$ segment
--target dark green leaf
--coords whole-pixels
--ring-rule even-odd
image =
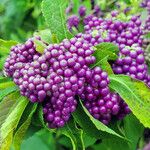
[[[46,22],[50,28],[52,34],[56,36],[57,37],[59,41],[61,41],[66,38],[70,38],[71,36],[71,35],[68,30],[66,24],[65,11],[66,7],[68,4],[68,0],[43,0],[42,5],[42,11],[45,18]]]
[[[11,78],[0,76],[0,83],[3,83],[7,81],[11,81]]]
[[[125,135],[131,142],[128,142],[128,143],[130,150],[136,149],[136,148],[138,144],[138,142],[142,135],[144,130],[144,127],[143,126],[139,121],[134,115],[131,114],[126,117],[125,118],[123,121],[124,125],[124,129]]]
[[[84,150],[85,148],[83,141],[83,136],[82,138],[83,134],[83,131],[80,129],[78,129],[73,119],[70,120],[70,121],[66,123],[66,125],[62,128],[61,128],[56,132],[58,132],[62,134],[63,134],[69,138],[70,138],[72,145],[73,148],[71,149],[76,150]]]
[[[98,139],[103,138],[114,137],[125,138],[123,137],[99,121],[91,116],[87,109],[83,106],[81,102],[80,102],[77,109],[73,114],[74,118],[78,124],[82,127],[83,131],[85,131],[86,134],[90,136],[96,138],[100,138]]]
[[[53,136],[50,132],[46,132],[48,131],[43,129],[37,132],[31,137],[27,139],[24,141],[23,142],[21,146],[21,150],[31,150],[29,149],[34,150],[56,150],[56,146],[55,142],[57,142],[53,137]]]
[[[135,150],[137,148],[137,144],[143,132],[143,127],[135,117],[131,114],[124,118],[123,123],[123,127],[124,133],[127,139],[128,137],[129,141],[128,143],[128,141],[124,141],[119,139],[111,138],[102,140],[102,142],[101,143],[94,146],[93,145],[94,150],[104,149],[105,150]]]
[[[145,127],[150,127],[150,93],[150,89],[142,82],[138,80],[131,79],[130,77],[122,75],[111,75],[109,76],[110,82],[110,88],[111,88],[117,92],[128,105],[130,109],[131,109],[133,113],[140,121]]]

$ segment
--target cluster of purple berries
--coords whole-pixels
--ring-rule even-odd
[[[85,34],[79,34],[78,37],[82,37],[92,45],[94,46],[102,42],[112,42],[119,46],[119,50],[120,49],[118,58],[113,64],[112,62],[112,66],[114,73],[119,74],[125,74],[145,82],[146,83],[150,86],[150,82],[149,78],[147,65],[146,65],[144,56],[144,52],[142,48],[143,41],[142,38],[143,34],[141,24],[141,20],[140,22],[139,16],[133,16],[130,20],[129,22],[124,22],[116,20],[115,17],[117,16],[117,12],[116,14],[112,13],[112,19],[105,19],[105,20],[100,18],[94,17],[85,25]]]
[[[30,102],[38,102],[42,103],[43,107],[43,111],[45,120],[50,128],[56,128],[64,126],[65,122],[69,120],[71,113],[75,111],[77,104],[76,96],[77,96],[83,99],[85,105],[93,116],[101,121],[105,124],[109,123],[113,115],[118,117],[126,114],[130,112],[128,106],[121,101],[117,94],[111,93],[108,86],[109,82],[108,76],[106,72],[102,71],[100,67],[96,67],[92,69],[89,68],[89,65],[95,63],[96,59],[92,55],[94,52],[93,46],[87,41],[83,38],[75,37],[69,40],[65,39],[59,44],[52,44],[48,45],[43,54],[39,54],[36,50],[34,43],[34,39],[28,40],[25,44],[19,45],[12,47],[10,55],[7,59],[5,65],[5,71],[8,76],[12,77],[15,83],[19,86],[21,94],[29,98]]]
[[[110,120],[110,114],[117,114],[119,111],[119,102],[109,103],[110,99],[110,92],[108,87],[109,81],[108,77],[106,72],[104,72],[98,67],[91,69],[87,66],[95,62],[95,57],[92,55],[94,51],[91,45],[83,39],[74,37],[70,40],[65,39],[59,44],[49,44],[42,55],[36,52],[36,48],[34,44],[34,39],[28,40],[25,44],[19,45],[12,47],[10,55],[7,59],[5,65],[5,71],[8,76],[12,77],[15,83],[19,86],[21,94],[29,98],[30,102],[39,102],[43,104],[43,111],[45,120],[50,128],[55,128],[64,126],[65,122],[67,122],[71,115],[71,113],[75,111],[77,104],[76,96],[82,97],[84,101],[93,101],[98,102],[98,96],[102,101],[105,97],[105,102],[101,103],[101,107],[99,107],[101,115],[98,119],[102,121],[107,125]],[[109,106],[106,110],[102,110],[105,105]],[[93,102],[91,109],[96,110]],[[112,111],[110,111],[110,107],[112,107]],[[104,116],[102,116],[102,112],[104,112]],[[94,78],[94,81],[91,80]],[[96,113],[94,116],[96,117]]]
[[[145,0],[144,2],[143,0],[142,7],[143,7],[147,10],[148,14],[148,16],[145,23],[144,28],[143,32],[144,30],[144,36],[145,34],[144,38],[143,39],[143,46],[145,53],[145,58],[147,62],[150,62],[150,46],[149,48],[150,42],[150,38],[147,38],[145,37],[148,34],[150,34],[150,0]]]
[[[79,24],[85,19],[91,17],[89,16],[93,16],[102,17],[103,15],[103,14],[99,6],[94,4],[95,3],[91,2],[92,4],[90,5],[94,6],[90,9],[93,9],[90,11],[92,11],[91,15],[87,15],[86,17],[87,8],[85,6],[81,5],[78,10],[78,15],[72,15],[68,17],[67,24],[69,31],[73,32],[72,31],[73,27],[77,29],[78,31]],[[72,12],[73,6],[74,5],[72,1],[66,10],[66,14],[70,14]]]

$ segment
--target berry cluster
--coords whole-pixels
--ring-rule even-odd
[[[142,36],[143,34],[141,26],[141,21],[140,21],[138,16],[133,16],[129,22],[125,22],[119,21],[118,20],[114,21],[117,15],[118,14],[113,12],[112,17],[114,18],[110,19],[105,19],[105,20],[100,18],[94,17],[85,25],[85,33],[87,34],[80,34],[77,36],[81,36],[92,45],[94,46],[102,42],[112,42],[119,46],[119,50],[120,49],[118,58],[113,64],[112,62],[112,66],[114,73],[119,74],[125,74],[137,79],[141,80],[145,82],[150,86],[149,83],[149,78],[147,65],[146,65],[144,56],[144,52],[142,49]]]
[[[149,47],[150,43],[150,39],[145,37],[147,34],[150,34],[150,0],[145,0],[144,2],[143,0],[142,7],[143,7],[147,10],[148,14],[148,16],[144,26],[144,30],[142,31],[144,31],[144,35],[145,35],[143,39],[143,46],[145,53],[145,58],[147,62],[150,62],[150,52]]]
[[[78,31],[79,23],[81,23],[85,18],[89,18],[91,16],[102,17],[103,15],[103,14],[99,6],[94,4],[94,0],[93,2],[91,1],[92,4],[91,15],[87,15],[86,17],[87,8],[85,6],[81,5],[78,10],[78,15],[74,15],[74,14],[68,17],[67,24],[69,31],[73,32],[72,31],[73,27],[77,29]],[[67,14],[69,15],[72,11],[74,3],[73,5],[72,1],[69,6],[68,6],[66,10],[66,14]]]

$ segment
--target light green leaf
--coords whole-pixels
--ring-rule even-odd
[[[9,56],[5,55],[7,56],[2,56],[0,59],[0,70],[3,70],[4,64],[6,60],[6,58]]]
[[[79,0],[75,0],[71,1],[73,2],[73,10],[72,8],[73,14],[78,14],[78,9],[80,5]]]
[[[51,35],[51,31],[49,29],[45,29],[45,30],[38,31],[34,33],[34,36],[40,36],[40,37],[42,40],[43,41],[47,43],[48,44],[52,43]]]
[[[19,127],[17,127],[17,131],[16,131],[13,139],[13,143],[15,150],[20,150],[20,147],[22,142],[27,130],[29,127],[30,126],[32,117],[36,110],[37,106],[37,104],[33,104],[29,103],[24,112],[23,113],[23,114],[19,122],[19,126],[18,124]]]
[[[0,39],[0,55],[4,55],[9,54],[10,50],[11,47],[17,44],[17,42],[15,41],[7,41]]]
[[[131,110],[133,113],[145,127],[149,127],[150,128],[150,93],[150,89],[142,82],[138,80],[131,79],[129,76],[121,75],[111,75],[109,76],[110,82],[110,88],[111,88],[117,92],[128,105]]]
[[[34,44],[36,48],[36,51],[40,53],[41,54],[43,54],[45,49],[46,49],[47,45],[46,47],[46,43],[45,45],[42,41],[35,39],[34,40]]]
[[[17,92],[14,93],[6,97],[0,104],[0,148],[6,149],[11,146],[5,143],[9,143],[10,144],[12,142],[9,142],[12,137],[12,132],[16,129],[23,112],[27,105],[29,101],[25,97],[21,96],[20,98],[20,94]],[[6,138],[10,137],[9,138],[9,139]]]
[[[7,88],[16,86],[16,84],[12,81],[6,81],[8,82],[0,83],[0,90],[5,89]]]
[[[48,24],[49,28],[50,26],[51,33],[57,37],[59,41],[61,41],[66,38],[70,39],[71,35],[68,30],[66,25],[65,10],[67,6],[69,1],[67,0],[43,0],[42,5],[42,12],[47,24]]]
[[[18,87],[16,86],[12,86],[14,87],[9,87],[5,89],[1,90],[0,91],[0,101],[6,96],[13,92],[17,91],[18,89]]]
[[[86,108],[83,106],[81,102],[78,105],[78,106],[77,110],[73,113],[73,116],[77,123],[82,127],[83,131],[85,131],[86,134],[92,137],[100,139],[101,138],[118,137],[124,139],[124,137],[123,137],[105,125],[99,121],[97,119],[93,118]]]
[[[150,39],[150,32],[148,33],[143,37],[149,39]]]

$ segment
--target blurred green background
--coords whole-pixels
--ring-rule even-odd
[[[31,37],[34,31],[44,29],[45,25],[44,24],[44,19],[42,15],[40,7],[41,7],[41,1],[43,0],[0,0],[0,38],[7,40],[15,40],[20,42],[25,41],[26,38]]]

